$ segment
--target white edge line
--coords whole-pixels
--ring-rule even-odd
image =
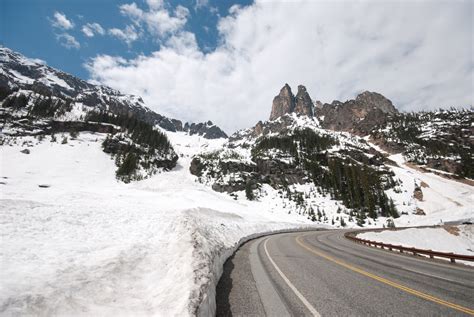
[[[320,317],[320,315],[317,311],[307,300],[296,288],[285,275],[276,264],[271,257],[268,251],[267,246],[267,242],[269,238],[265,240],[264,245],[264,249],[267,256],[270,261],[276,270],[290,288],[306,307],[315,317]]]

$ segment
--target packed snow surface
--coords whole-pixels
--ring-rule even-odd
[[[202,150],[221,146],[223,140],[209,140],[180,133],[170,133],[170,139],[181,157],[175,170],[158,174],[149,179],[127,185],[114,180],[116,167],[111,157],[102,151],[101,144],[106,135],[83,133],[77,139],[61,145],[62,136],[57,135],[58,143],[50,142],[49,137],[40,142],[32,137],[18,138],[15,145],[0,147],[0,262],[0,315],[141,315],[184,316],[194,314],[198,303],[215,281],[219,268],[243,238],[258,233],[307,226],[310,222],[304,217],[288,213],[281,209],[270,208],[263,202],[250,202],[243,199],[235,200],[228,195],[215,192],[207,186],[199,184],[189,172],[190,156]],[[31,154],[20,153],[27,148]]]
[[[443,252],[452,252],[457,254],[474,255],[474,225],[461,225],[459,226],[451,226],[432,228],[413,228],[398,230],[390,230],[378,232],[366,232],[360,234],[356,237],[368,240],[392,244],[431,250]]]

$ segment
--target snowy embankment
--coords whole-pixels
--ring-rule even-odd
[[[0,262],[0,315],[144,315],[183,316],[195,314],[203,300],[202,314],[209,308],[212,312],[214,286],[219,276],[223,263],[246,237],[267,232],[310,226],[308,219],[260,202],[250,202],[243,199],[235,200],[198,183],[188,170],[191,156],[199,151],[221,146],[222,141],[212,141],[177,133],[170,133],[171,142],[181,157],[174,171],[161,173],[149,179],[127,185],[116,181],[114,161],[100,149],[105,135],[82,133],[77,140],[69,140],[67,144],[51,143],[48,136],[42,142],[30,137],[17,139],[17,144],[0,147]],[[28,147],[30,154],[20,153]]]
[[[474,225],[460,225],[458,226],[450,226],[431,228],[413,228],[397,230],[387,230],[379,232],[366,232],[357,235],[358,238],[390,244],[429,250],[466,255],[474,255]],[[474,265],[471,261],[470,265]]]

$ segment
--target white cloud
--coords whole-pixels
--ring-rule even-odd
[[[196,0],[194,8],[196,10],[206,7],[209,5],[209,0]]]
[[[135,23],[139,24],[141,21],[143,17],[144,13],[142,9],[138,8],[138,7],[135,2],[130,4],[124,4],[119,7],[122,14],[122,15],[127,16],[133,19]]]
[[[93,37],[98,34],[99,35],[104,35],[105,33],[105,31],[102,26],[98,23],[88,23],[82,26],[82,31],[86,37]]]
[[[74,23],[66,17],[66,15],[60,12],[58,12],[56,11],[53,16],[53,20],[52,18],[50,21],[53,27],[60,29],[67,30],[74,28]]]
[[[64,33],[56,35],[56,39],[59,41],[62,46],[68,49],[79,49],[80,47],[80,43],[76,40],[74,36],[71,35],[66,33]]]
[[[159,113],[184,120],[197,121],[212,120],[229,132],[252,125],[258,120],[268,119],[272,100],[286,81],[295,89],[298,84],[306,85],[312,98],[330,102],[334,99],[345,100],[364,90],[378,91],[389,98],[402,110],[433,109],[443,106],[474,104],[473,87],[473,1],[403,2],[268,2],[258,1],[249,7],[233,7],[230,14],[219,21],[220,45],[214,50],[206,54],[198,48],[194,35],[177,26],[167,28],[157,27],[157,35],[173,30],[157,52],[130,60],[103,55],[95,57],[87,66],[93,79],[123,91],[143,96],[148,105]],[[147,11],[136,10],[135,15],[141,22],[150,20],[146,15],[164,10],[161,6]],[[169,20],[165,11],[163,20]],[[179,14],[175,12],[174,18],[178,19]]]
[[[143,10],[138,7],[136,3],[125,4],[120,6],[120,12],[131,19],[135,26],[140,27],[145,27],[148,31],[148,32],[154,36],[156,40],[161,40],[166,37],[170,36],[182,30],[187,21],[187,18],[189,14],[189,10],[181,5],[178,5],[173,12],[165,8],[163,1],[159,0],[147,0],[148,10]]]
[[[113,36],[123,41],[129,46],[140,37],[140,35],[137,31],[134,26],[128,25],[125,29],[121,30],[123,29],[113,28],[108,30],[108,33]]]
[[[164,7],[164,3],[163,0],[146,0],[146,1],[148,5],[151,10],[156,10],[160,9]]]

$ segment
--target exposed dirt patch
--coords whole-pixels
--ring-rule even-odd
[[[430,187],[426,182],[422,181],[421,180],[420,186],[423,188],[429,188]]]
[[[423,201],[423,193],[421,188],[420,187],[416,187],[414,190],[413,195],[414,198],[420,201]]]
[[[459,236],[460,230],[457,226],[444,226],[443,228],[449,233],[455,235],[455,236]]]
[[[426,214],[423,209],[422,209],[418,207],[417,207],[415,212],[413,213],[416,215],[425,216]]]

